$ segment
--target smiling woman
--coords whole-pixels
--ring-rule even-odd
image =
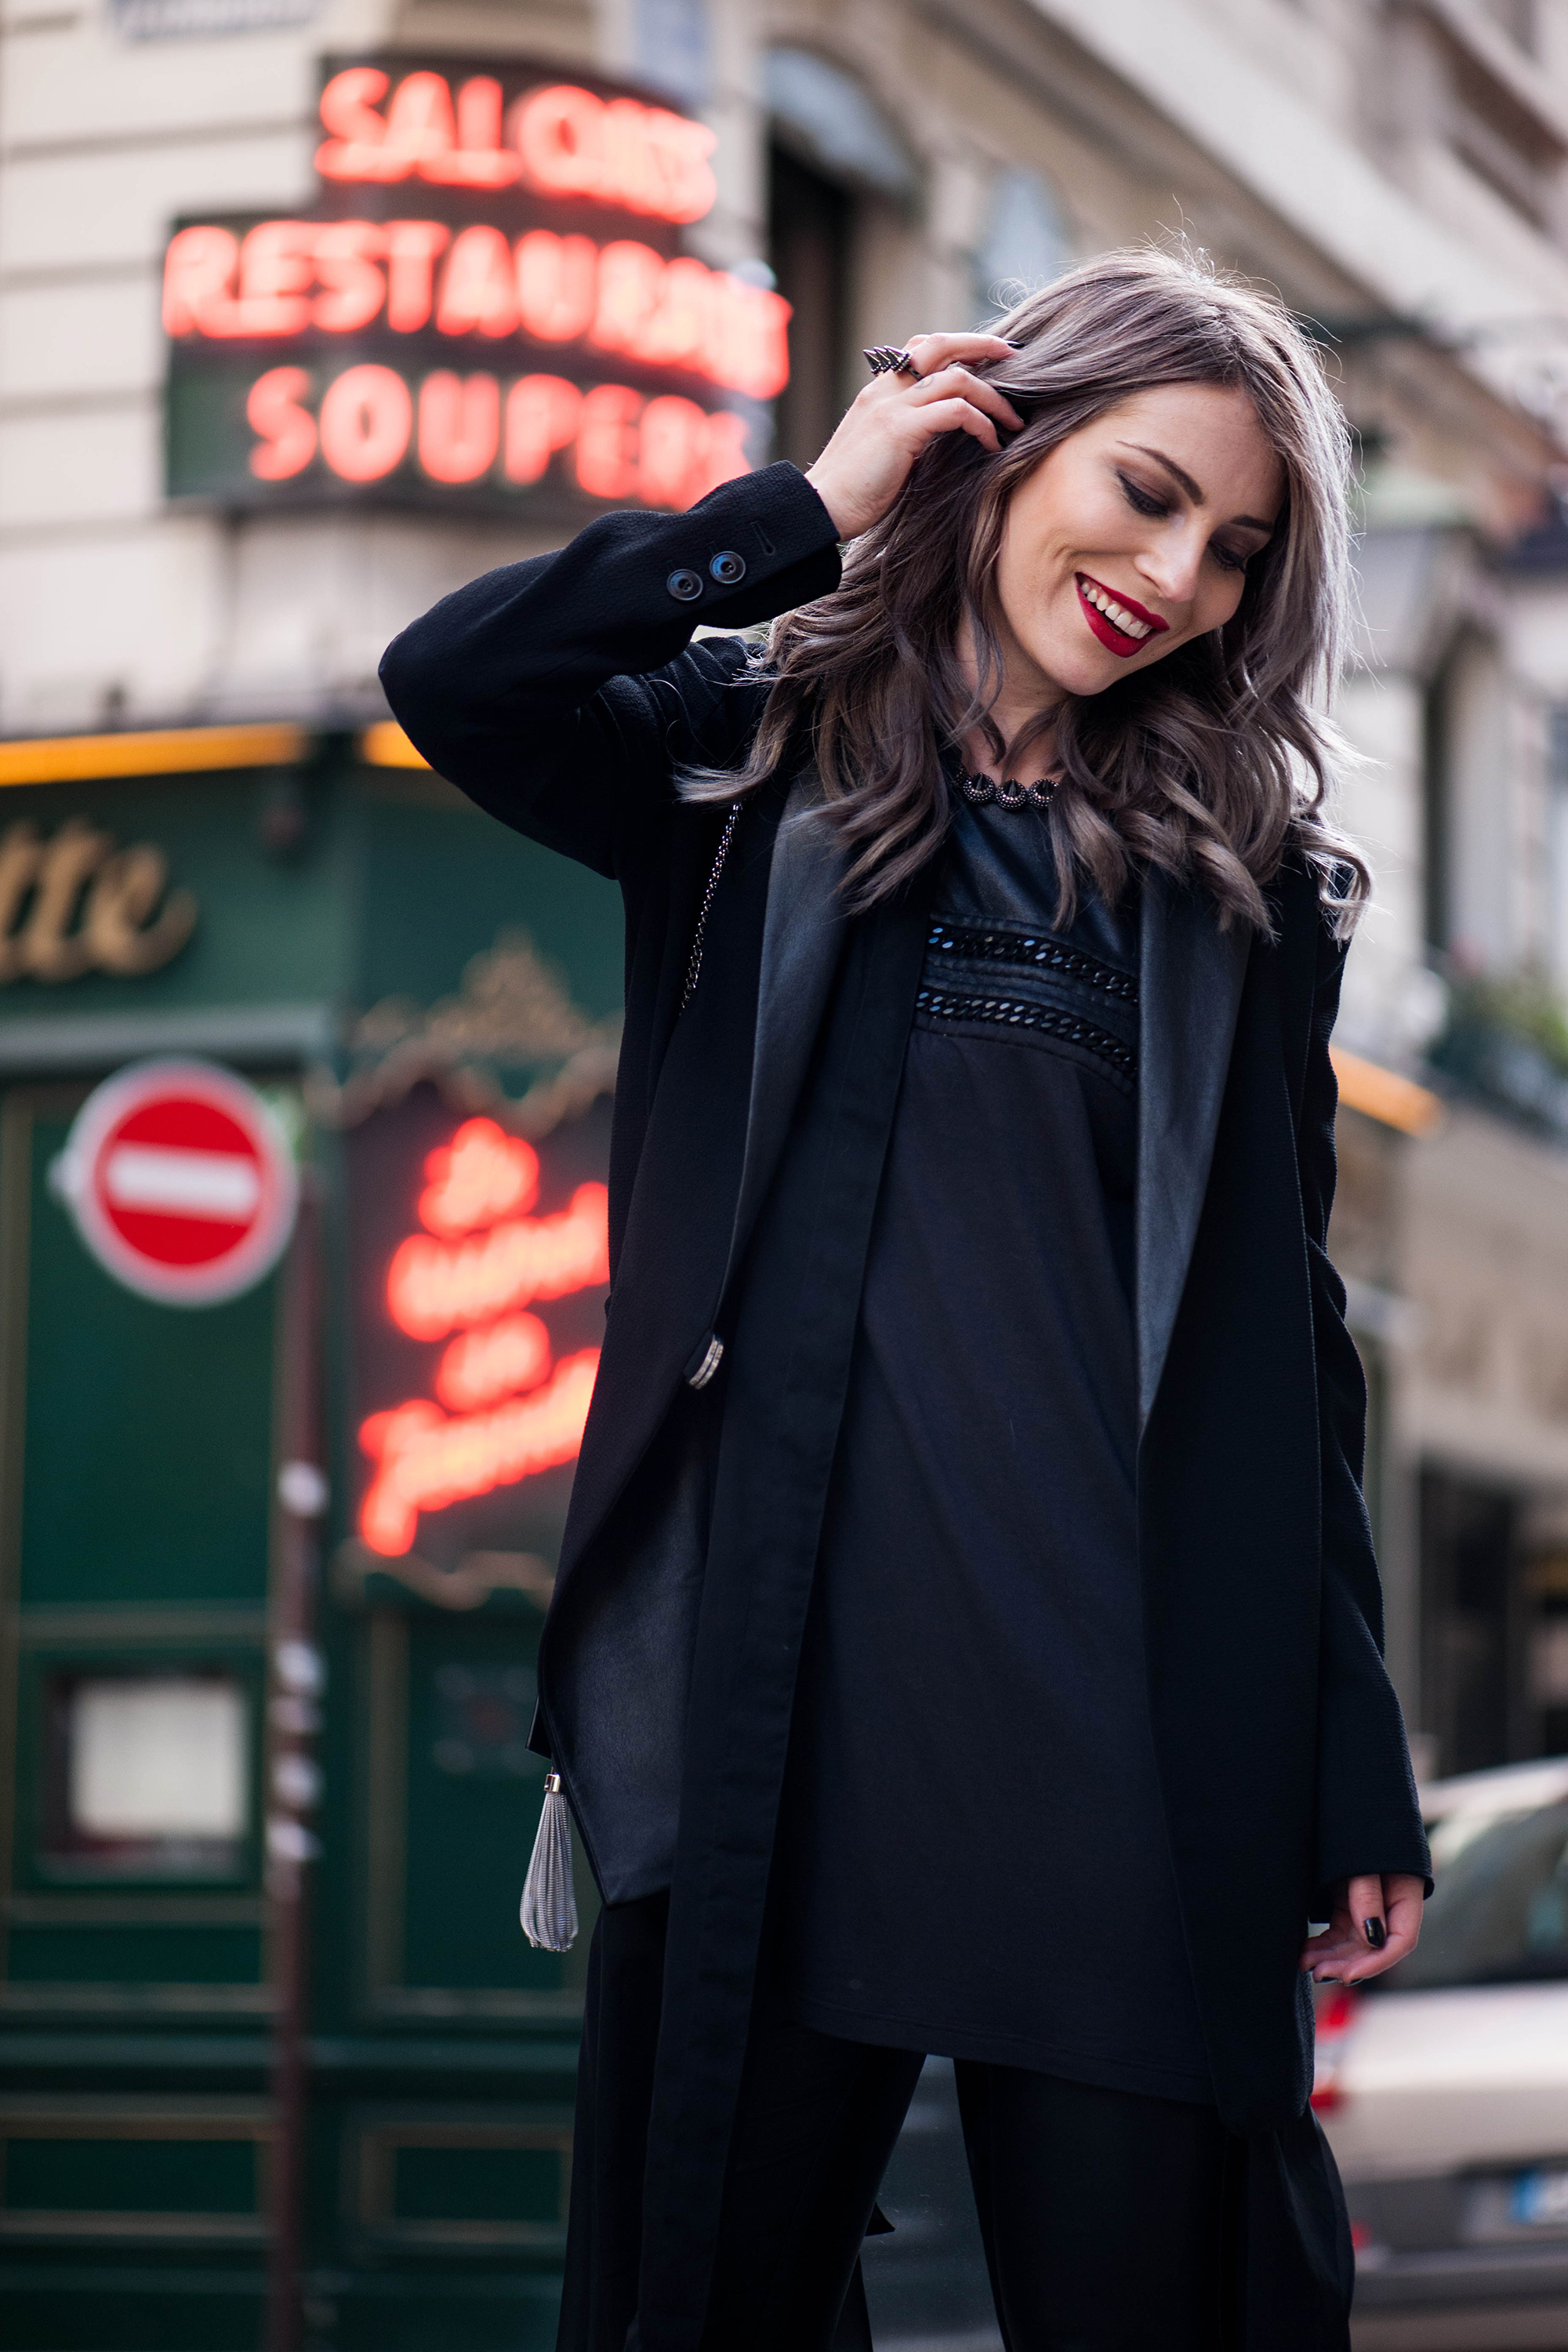
[[[1278,303],[1171,258],[1124,255],[1075,272],[983,334],[921,334],[878,368],[806,477],[783,464],[720,488],[683,516],[605,516],[558,554],[476,581],[403,634],[382,667],[391,704],[430,763],[506,822],[617,878],[626,904],[628,982],[608,1221],[613,1299],[540,1666],[538,1745],[554,1759],[550,1813],[522,1916],[552,1948],[569,1940],[560,1834],[570,1805],[605,1900],[590,1958],[560,2352],[869,2352],[858,2250],[925,2054],[951,2057],[1002,2332],[1018,2352],[1346,2352],[1352,2261],[1338,2180],[1310,2111],[1309,1974],[1360,1981],[1412,1950],[1427,1861],[1397,1706],[1382,1664],[1376,1569],[1360,1486],[1365,1392],[1325,1242],[1333,1187],[1332,1020],[1364,871],[1322,814],[1333,737],[1312,696],[1333,677],[1346,591],[1345,433],[1311,354]],[[391,1420],[381,1435],[389,1514],[465,1467]],[[490,1277],[505,1224],[484,1242],[408,1244],[419,1279]],[[537,1441],[479,1406],[487,1447]]]
[[[878,373],[807,474],[851,545],[837,593],[775,623],[765,667],[773,690],[749,760],[738,773],[688,776],[689,793],[729,799],[769,773],[808,703],[832,824],[854,851],[857,894],[868,904],[921,868],[946,831],[945,743],[980,768],[1033,763],[1064,781],[1051,820],[1064,914],[1081,877],[1114,896],[1134,853],[1210,892],[1225,919],[1263,919],[1263,891],[1291,843],[1348,927],[1367,889],[1365,867],[1321,815],[1336,740],[1317,707],[1336,678],[1347,593],[1346,428],[1310,350],[1279,303],[1170,257],[1143,253],[1105,257],[1061,278],[998,321],[998,334],[914,336],[910,371]]]

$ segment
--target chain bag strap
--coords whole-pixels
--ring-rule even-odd
[[[700,908],[679,1009],[684,1012],[697,988],[700,973],[709,916],[740,814],[741,803],[737,801],[731,803],[720,840]]]

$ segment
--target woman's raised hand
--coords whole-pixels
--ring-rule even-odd
[[[971,363],[994,362],[1013,356],[1013,347],[1000,337],[977,333],[937,333],[912,336],[906,347],[919,374],[889,372],[878,375],[860,391],[806,477],[820,496],[842,540],[852,538],[870,528],[891,506],[917,457],[934,437],[953,431],[967,431],[992,452],[1000,446],[997,426],[1016,432],[1024,422],[1005,396],[971,372]]]

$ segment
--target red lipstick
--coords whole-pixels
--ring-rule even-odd
[[[1078,572],[1075,579],[1083,615],[1098,639],[1110,650],[1124,659],[1142,650],[1154,635],[1165,632],[1171,624],[1121,592],[1113,592],[1089,575]],[[1098,598],[1114,605],[1123,616],[1143,625],[1141,635],[1119,626],[1094,599]]]

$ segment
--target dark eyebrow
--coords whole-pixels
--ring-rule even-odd
[[[1191,476],[1164,453],[1142,445],[1124,444],[1124,446],[1136,450],[1159,465],[1169,473],[1194,506],[1201,507],[1205,504],[1205,493]],[[1275,525],[1243,514],[1231,519],[1233,526],[1255,530],[1271,537]]]

